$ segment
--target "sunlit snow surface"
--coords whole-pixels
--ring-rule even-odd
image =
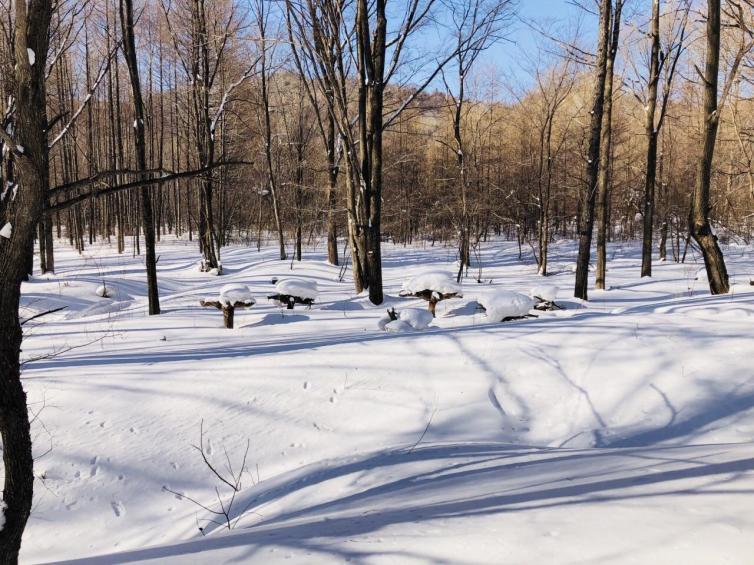
[[[387,308],[426,310],[426,301],[397,297],[405,282],[419,272],[456,272],[453,248],[386,246],[384,255],[386,303],[378,307],[353,292],[349,274],[339,283],[340,268],[325,264],[323,244],[300,263],[277,261],[277,248],[224,248],[222,277],[197,272],[194,242],[160,242],[158,270],[162,315],[148,318],[143,260],[96,245],[80,256],[60,244],[56,249],[56,273],[24,284],[23,317],[66,305],[66,309],[25,324],[24,379],[35,420],[35,503],[21,553],[24,564],[88,557],[91,563],[363,562],[368,563],[748,563],[754,553],[754,378],[751,366],[754,339],[754,249],[741,247],[724,248],[735,284],[732,295],[711,297],[696,274],[701,264],[655,263],[653,279],[640,279],[639,245],[615,244],[609,249],[608,291],[592,292],[588,305],[572,299],[574,244],[553,244],[548,279],[539,278],[530,255],[519,262],[517,243],[484,243],[482,276],[473,265],[460,297],[438,303],[437,317],[424,331],[384,332],[377,325]],[[236,314],[236,330],[225,330],[215,311],[198,306],[202,298],[219,295],[224,284],[244,284],[257,297],[274,294],[272,279],[297,278],[317,282],[318,298],[313,308],[287,311],[266,300]],[[213,506],[216,482],[195,448],[203,419],[206,454],[223,470],[227,456],[237,467],[249,439],[248,469],[232,513],[236,528],[229,534],[207,521],[209,514],[163,486]],[[526,294],[540,284],[555,285],[562,311],[534,312],[539,318],[493,324],[478,306],[484,294],[502,289]],[[118,290],[117,302],[100,298],[94,292],[103,283]]]

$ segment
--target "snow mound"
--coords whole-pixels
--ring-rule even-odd
[[[403,285],[403,291],[407,293],[414,294],[427,290],[443,294],[460,294],[461,290],[461,286],[450,273],[442,271],[428,271],[414,277]]]
[[[384,316],[377,322],[380,330],[392,332],[398,332],[416,330],[423,330],[427,328],[433,320],[433,316],[429,311],[416,308],[409,308],[398,312],[398,320],[392,320],[388,314]]]
[[[497,290],[479,298],[479,302],[485,309],[488,318],[493,321],[501,321],[506,318],[515,317],[521,317],[527,315],[534,305],[534,300],[530,297],[517,292],[504,290]]]
[[[409,308],[401,311],[399,315],[399,320],[407,322],[414,330],[423,330],[427,328],[433,320],[432,313],[426,310],[415,308]]]
[[[68,313],[65,317],[67,319],[79,319],[96,316],[105,315],[109,315],[126,310],[132,305],[133,300],[116,300],[110,301],[97,302],[86,308],[79,310],[74,310]],[[108,291],[111,289],[108,286]]]
[[[275,290],[277,294],[292,296],[307,300],[316,300],[318,296],[318,289],[316,281],[292,278],[282,280],[276,283]]]
[[[407,322],[403,320],[399,319],[394,321],[391,321],[384,326],[384,330],[391,333],[397,333],[410,332],[415,329]]]
[[[228,284],[222,287],[220,291],[220,301],[223,305],[228,306],[241,303],[247,306],[253,306],[256,302],[249,289],[246,285],[235,283],[237,284]]]
[[[98,296],[102,298],[112,298],[118,295],[116,287],[110,285],[102,284],[96,288],[95,293]]]
[[[553,302],[557,299],[558,288],[553,285],[538,285],[530,289],[530,296],[533,298],[538,298],[546,302]]]

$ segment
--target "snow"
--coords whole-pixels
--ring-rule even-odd
[[[1,500],[0,501],[0,533],[3,529],[5,524],[5,511],[6,507],[5,503]]]
[[[400,311],[399,318],[400,320],[404,321],[416,330],[422,330],[427,328],[432,322],[434,318],[428,310],[415,308],[408,308]]]
[[[117,290],[115,287],[108,285],[105,284],[98,286],[95,292],[96,295],[103,298],[114,298],[117,294]]]
[[[316,300],[318,297],[318,289],[317,282],[313,280],[308,280],[297,278],[289,278],[278,281],[275,286],[275,292],[278,294],[293,296],[303,299]]]
[[[384,331],[395,333],[426,329],[434,319],[431,313],[425,309],[413,308],[406,308],[397,313],[398,319],[393,321],[388,314],[384,316],[378,321],[378,328]]]
[[[36,61],[36,55],[33,49],[29,48],[27,48],[28,59],[29,61],[30,66],[34,66],[34,65]]]
[[[247,306],[252,306],[256,302],[248,286],[238,283],[224,285],[220,291],[219,301],[226,306],[241,303]]]
[[[406,321],[400,319],[393,321],[391,321],[384,326],[384,330],[391,333],[395,333],[410,332],[414,330],[412,325]]]
[[[6,223],[0,230],[0,237],[7,238],[5,239],[10,239],[10,238],[12,234],[12,224],[10,223]]]
[[[532,287],[529,294],[532,298],[538,298],[546,302],[554,302],[557,298],[558,291],[558,287],[554,285],[543,285],[545,284]]]
[[[457,283],[455,278],[451,273],[444,271],[428,271],[417,275],[406,282],[403,286],[403,292],[414,294],[427,290],[443,294],[452,294],[461,292],[461,286]]]
[[[426,308],[421,298],[396,299],[404,281],[428,268],[452,270],[452,251],[442,246],[384,246],[385,305],[373,306],[325,260],[322,244],[292,265],[278,261],[277,248],[224,247],[225,283],[245,285],[256,296],[270,294],[270,279],[288,274],[317,283],[319,308],[283,313],[267,302],[259,303],[234,333],[218,327],[215,311],[198,306],[199,298],[219,293],[218,281],[195,270],[196,243],[165,238],[159,243],[161,316],[149,316],[143,260],[98,243],[79,254],[56,241],[56,272],[23,284],[23,317],[64,305],[68,308],[24,325],[24,384],[34,413],[35,503],[22,548],[21,563],[89,558],[88,563],[449,563],[748,563],[754,550],[754,378],[750,365],[754,312],[754,247],[723,246],[735,292],[714,297],[694,277],[701,264],[690,253],[686,265],[656,262],[652,279],[640,279],[641,244],[609,243],[609,292],[597,293],[583,306],[571,297],[575,243],[559,242],[550,247],[551,283],[559,288],[558,310],[512,324],[490,324],[474,305],[500,289],[528,289],[541,284],[533,261],[519,261],[517,242],[485,241],[479,256],[488,285],[467,284],[465,300],[442,301],[429,331],[383,332],[376,327],[386,308]],[[252,441],[243,486],[232,508],[238,526],[230,533],[206,521],[212,517],[189,501],[163,491],[165,486],[208,505],[216,504],[215,481],[195,449],[202,420],[210,459],[223,470],[226,451],[236,467],[248,440]],[[118,288],[120,302],[101,301],[94,291],[104,278]]]
[[[526,316],[534,306],[534,301],[531,297],[517,292],[505,290],[497,290],[483,294],[478,302],[485,308],[487,317],[490,321],[497,322],[509,317],[519,317]]]

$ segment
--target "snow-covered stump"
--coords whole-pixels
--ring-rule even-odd
[[[517,292],[503,290],[499,290],[485,294],[479,299],[479,303],[490,321],[503,322],[533,317],[529,312],[535,307],[535,300],[528,296]]]
[[[276,283],[275,288],[275,294],[269,295],[268,299],[275,301],[281,307],[285,306],[289,310],[294,309],[295,304],[305,305],[309,307],[315,302],[318,297],[318,289],[316,281],[292,278],[282,280]]]
[[[382,318],[378,321],[378,326],[381,330],[393,333],[416,330],[424,330],[432,323],[434,316],[428,311],[415,308],[404,309],[399,313],[393,308],[386,311],[387,315]]]
[[[564,308],[555,303],[557,297],[558,289],[552,285],[540,285],[530,289],[530,297],[535,300],[534,309],[543,311],[560,310]]]
[[[213,307],[222,311],[224,319],[224,327],[230,329],[234,329],[234,314],[236,308],[247,308],[253,306],[256,302],[247,286],[240,284],[231,284],[223,286],[217,299],[210,298],[206,298],[200,301],[200,305],[204,307]]]
[[[98,297],[103,298],[115,298],[117,294],[117,289],[112,286],[108,286],[103,280],[103,284],[97,287],[95,293]]]
[[[435,317],[436,306],[440,301],[452,298],[459,298],[463,297],[461,286],[450,273],[440,271],[423,273],[414,277],[404,284],[402,290],[399,295],[402,297],[415,297],[425,299],[428,303],[428,311]]]

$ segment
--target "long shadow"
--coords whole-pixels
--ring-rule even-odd
[[[390,526],[437,520],[520,512],[528,510],[677,495],[752,495],[754,490],[738,487],[720,488],[718,478],[733,474],[747,474],[754,471],[754,457],[739,457],[721,463],[672,458],[673,453],[683,456],[688,448],[666,448],[645,453],[641,450],[544,450],[535,453],[552,456],[522,460],[517,457],[533,455],[531,451],[495,444],[472,446],[435,445],[408,452],[379,453],[366,458],[330,467],[317,467],[314,472],[297,474],[293,483],[283,483],[266,493],[272,498],[334,478],[389,465],[411,464],[430,459],[438,460],[439,465],[431,470],[407,475],[352,494],[264,519],[249,529],[227,535],[98,557],[69,561],[77,564],[125,563],[146,559],[166,559],[226,548],[239,548],[248,552],[258,552],[260,546],[279,546],[322,553],[339,558],[366,558],[371,552],[350,550],[347,545],[332,542],[373,533]],[[584,477],[567,473],[560,477],[552,477],[553,470],[567,459],[592,471],[600,457],[648,456],[681,467],[657,471],[657,461],[646,461],[646,466],[614,470],[624,476],[611,477],[595,472]],[[713,480],[712,484],[690,487],[685,483],[674,488],[669,482],[705,478]],[[505,477],[515,469],[519,470],[518,478],[532,477],[529,483],[506,485]],[[470,495],[468,488],[481,486],[483,495]],[[662,489],[645,489],[658,484]],[[547,478],[546,482],[538,482],[537,477]],[[264,496],[252,502],[262,503]]]
[[[716,422],[754,408],[754,393],[750,393],[739,396],[732,394],[713,397],[696,413],[678,422],[677,412],[667,426],[659,428],[654,428],[615,440],[605,440],[605,447],[632,447],[654,445],[666,441],[689,436]]]
[[[615,315],[603,311],[599,312],[586,310],[568,318],[544,318],[499,324],[445,328],[432,327],[424,331],[411,334],[389,334],[375,330],[371,333],[357,333],[345,331],[310,337],[296,336],[288,340],[258,341],[220,347],[214,346],[198,349],[150,353],[140,349],[134,352],[109,355],[99,352],[95,355],[81,355],[36,362],[30,366],[35,369],[41,369],[74,366],[97,366],[115,363],[132,364],[170,362],[190,360],[195,361],[286,353],[330,346],[372,342],[380,340],[415,340],[434,335],[458,335],[477,332],[505,335],[511,338],[522,338],[545,329],[572,333],[574,324],[578,323],[580,327],[597,331],[601,329],[611,329],[615,326],[611,322]],[[664,330],[660,327],[642,328],[645,337],[664,335]],[[737,337],[734,331],[726,335],[716,330],[715,338]],[[604,324],[594,323],[603,320]]]

